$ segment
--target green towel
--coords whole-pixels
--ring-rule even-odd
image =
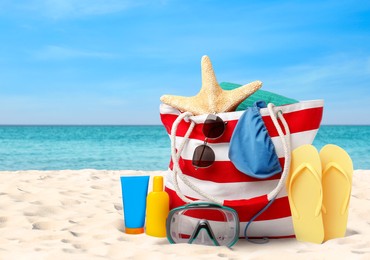
[[[289,104],[298,103],[299,101],[294,99],[288,98],[271,92],[262,90],[257,90],[257,91],[246,99],[237,107],[236,111],[246,110],[248,107],[252,107],[255,102],[261,100],[265,101],[267,103],[265,104],[272,103],[277,106],[285,105]],[[222,82],[220,85],[222,89],[226,90],[230,90],[235,89],[243,85],[237,84],[226,82]]]

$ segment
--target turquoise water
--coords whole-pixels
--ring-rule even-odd
[[[166,169],[169,161],[169,148],[170,142],[165,130],[162,126],[5,126],[0,128],[0,170],[14,170],[29,169],[46,170],[69,169],[84,169],[88,168],[101,169],[125,169],[148,170],[157,170]]]
[[[351,156],[354,165],[354,169],[370,169],[370,126],[321,126],[315,139],[313,144],[317,149],[321,149],[324,145],[329,143],[338,145],[347,151],[347,153]]]
[[[88,168],[99,169],[122,170],[130,169],[137,170],[163,170],[167,169],[170,156],[170,142],[164,127],[160,126],[0,126],[0,170],[49,170],[72,169],[84,169]],[[370,169],[370,126],[321,126],[314,144],[319,149],[327,143],[337,144],[342,147],[349,153],[353,160],[355,169]]]

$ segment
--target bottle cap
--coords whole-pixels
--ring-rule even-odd
[[[125,233],[128,234],[139,234],[144,233],[144,228],[127,228],[126,226],[125,231]]]
[[[163,191],[163,176],[154,176],[153,183],[153,192],[159,192]]]

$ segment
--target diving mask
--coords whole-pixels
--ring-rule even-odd
[[[239,219],[237,213],[234,209],[216,204],[201,202],[196,202],[180,207],[172,209],[169,214],[166,223],[167,233],[167,237],[170,243],[183,243],[209,245],[232,247],[237,241],[239,236]]]

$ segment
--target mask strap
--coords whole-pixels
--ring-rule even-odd
[[[274,104],[269,103],[267,108],[268,108],[269,113],[274,125],[277,130],[283,144],[285,160],[283,172],[277,186],[268,195],[267,193],[267,198],[269,202],[265,207],[252,217],[245,227],[244,231],[244,235],[246,239],[250,242],[258,244],[263,244],[269,241],[267,237],[260,239],[254,240],[250,239],[247,235],[247,231],[252,222],[272,205],[275,199],[284,186],[288,175],[290,170],[291,154],[290,131],[287,123],[285,119],[281,110],[277,111],[277,116],[283,124],[285,132],[285,136],[277,120],[276,115],[273,109]]]

